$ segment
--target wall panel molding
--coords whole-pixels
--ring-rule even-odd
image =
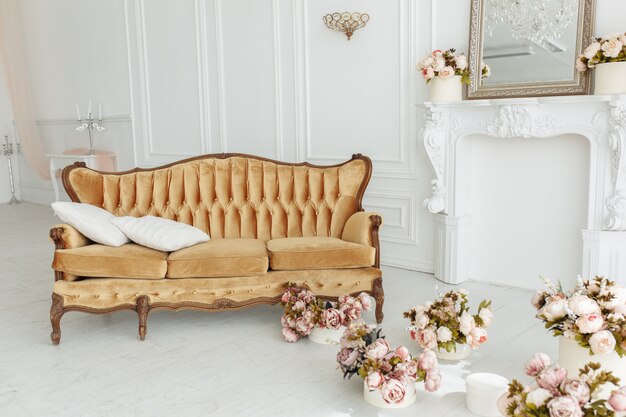
[[[364,205],[368,211],[376,211],[382,213],[384,218],[384,222],[380,232],[380,239],[385,242],[397,243],[407,245],[417,245],[417,224],[416,207],[415,202],[417,197],[412,193],[394,190],[390,191],[368,188],[364,198]]]

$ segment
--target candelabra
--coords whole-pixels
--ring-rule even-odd
[[[91,109],[91,100],[90,100],[86,119],[81,119],[78,105],[76,105],[78,124],[76,130],[80,132],[87,130],[89,138],[89,148],[88,155],[94,155],[95,153],[93,141],[93,133],[94,129],[100,132],[106,130],[103,125],[102,116],[102,105],[99,106],[99,119],[94,119]]]
[[[14,153],[13,144],[9,142],[9,138],[8,135],[4,135],[3,153],[7,159],[9,175],[10,185],[12,197],[8,204],[14,205],[22,202],[16,198],[15,192],[15,188],[13,172],[12,163],[12,156]],[[16,147],[17,153],[21,152],[20,144],[18,142]]]

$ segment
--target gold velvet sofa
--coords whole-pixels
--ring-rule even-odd
[[[188,159],[153,169],[138,169],[117,173],[97,172],[78,162],[65,168],[62,174],[63,184],[72,201],[97,205],[118,216],[154,215],[194,225],[210,234],[210,241],[170,253],[162,252],[131,243],[118,247],[109,247],[91,242],[73,227],[64,224],[53,227],[49,233],[56,246],[52,265],[55,277],[50,315],[52,326],[51,340],[56,345],[61,340],[60,321],[64,313],[70,311],[105,313],[126,309],[136,311],[139,319],[139,337],[145,339],[148,311],[159,309],[196,309],[214,311],[244,308],[258,304],[274,304],[279,303],[285,281],[305,284],[321,298],[332,300],[346,293],[355,294],[365,291],[375,298],[377,323],[382,321],[384,296],[379,259],[378,230],[383,221],[378,214],[364,212],[361,205],[364,192],[371,176],[371,159],[357,153],[347,162],[331,166],[317,166],[306,163],[290,164],[242,154],[214,154]]]

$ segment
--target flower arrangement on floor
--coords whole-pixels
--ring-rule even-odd
[[[626,33],[613,33],[603,37],[594,39],[593,41],[576,60],[576,69],[580,72],[595,68],[598,64],[614,62],[621,62],[626,61]]]
[[[615,351],[622,358],[626,353],[626,289],[607,279],[599,277],[584,282],[580,279],[573,291],[566,293],[560,283],[556,285],[546,279],[547,290],[539,291],[532,297],[532,304],[537,310],[537,317],[545,323],[545,327],[555,336],[563,336],[575,342],[582,347],[589,349],[591,354],[603,355]]]
[[[416,67],[421,73],[427,84],[436,77],[447,79],[456,75],[461,77],[461,83],[470,84],[470,72],[467,59],[465,55],[455,55],[456,49],[449,49],[445,51],[439,50],[435,50],[418,63]],[[490,67],[483,62],[481,68],[481,75],[483,78],[491,75]]]
[[[360,319],[363,311],[369,311],[372,306],[369,295],[363,292],[357,297],[346,295],[339,297],[337,303],[326,302],[317,299],[315,295],[308,288],[291,283],[287,283],[280,301],[284,308],[284,313],[281,319],[283,338],[289,342],[296,342],[299,338],[308,336],[315,327],[338,330],[349,325],[352,321]]]
[[[417,358],[413,358],[406,347],[402,346],[392,349],[379,330],[372,329],[361,320],[350,323],[340,342],[341,349],[337,356],[337,361],[344,377],[349,379],[356,374],[363,378],[367,387],[371,391],[380,390],[382,397],[386,403],[399,403],[404,400],[410,390],[414,390],[415,382],[424,381],[425,389],[430,392],[436,391],[440,387],[441,381],[441,376],[437,367],[437,358],[431,350],[424,350]]]
[[[494,315],[491,309],[491,301],[485,300],[481,302],[475,315],[469,314],[468,297],[468,292],[464,290],[452,291],[442,294],[437,290],[438,296],[436,300],[416,307],[404,313],[404,317],[410,319],[410,336],[422,348],[449,352],[456,351],[458,345],[469,345],[473,350],[488,341],[487,329],[492,323]]]
[[[608,400],[594,398],[594,394],[601,387],[607,384],[619,386],[620,380],[609,372],[601,370],[600,365],[596,363],[590,363],[581,368],[577,378],[573,376],[569,378],[566,370],[557,366],[551,366],[549,356],[543,353],[536,353],[525,366],[526,374],[534,378],[534,383],[525,387],[521,382],[514,380],[510,383],[508,391],[498,401],[498,408],[503,415],[514,417],[576,417],[613,416],[626,410],[626,387],[622,387],[612,392]]]

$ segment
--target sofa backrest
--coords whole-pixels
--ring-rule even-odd
[[[242,154],[213,154],[189,159],[153,169],[135,169],[126,172],[110,173],[95,171],[78,162],[65,168],[62,175],[64,187],[72,200],[102,207],[117,216],[136,216],[153,215],[193,225],[207,232],[213,238],[257,238],[266,240],[283,237],[318,236],[340,237],[347,219],[357,211],[362,210],[361,201],[371,175],[371,160],[359,154],[348,161],[334,166],[316,166],[306,163],[290,164]]]

